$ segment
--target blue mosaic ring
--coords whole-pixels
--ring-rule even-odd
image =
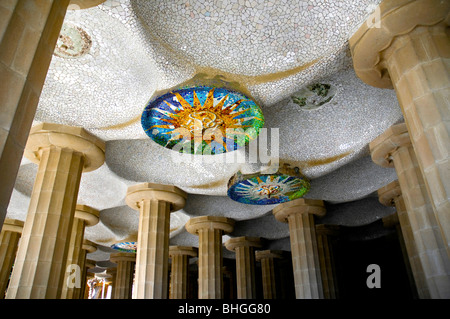
[[[244,175],[239,172],[232,177],[229,182],[228,195],[230,198],[238,202],[255,205],[266,205],[277,204],[303,197],[310,190],[310,183],[305,177],[300,174],[287,174],[280,171],[274,174],[248,174]]]
[[[122,243],[117,243],[112,245],[111,248],[112,248],[119,251],[131,253],[136,253],[137,249],[137,242],[120,242]]]
[[[141,119],[142,126],[147,135],[158,144],[181,153],[211,155],[233,151],[245,145],[251,140],[256,139],[264,123],[264,116],[259,106],[243,94],[223,87],[201,86],[197,86],[173,90],[156,98],[148,103],[143,112]]]

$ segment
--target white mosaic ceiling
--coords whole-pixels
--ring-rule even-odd
[[[106,141],[106,163],[96,171],[83,174],[78,202],[101,210],[101,223],[86,230],[86,237],[103,247],[92,258],[103,260],[110,244],[131,239],[137,232],[138,214],[126,206],[124,199],[127,187],[138,182],[152,182],[176,185],[190,194],[185,208],[173,215],[171,243],[196,245],[196,238],[183,230],[184,223],[192,216],[217,215],[235,218],[237,223],[235,235],[258,235],[283,244],[288,233],[287,225],[278,223],[271,215],[272,206],[253,206],[233,202],[226,195],[228,179],[239,170],[254,171],[260,167],[246,163],[225,164],[218,156],[215,163],[172,163],[170,152],[148,138],[141,128],[140,116],[147,102],[157,90],[167,89],[191,78],[200,71],[212,76],[219,74],[232,81],[236,81],[253,96],[264,112],[266,128],[279,128],[280,136],[279,158],[301,168],[304,174],[311,179],[311,191],[306,197],[326,200],[330,208],[329,223],[355,226],[366,224],[392,212],[391,208],[378,207],[371,199],[375,191],[396,178],[395,170],[377,167],[368,156],[368,143],[392,125],[403,120],[394,91],[368,87],[358,79],[352,69],[347,40],[375,8],[379,1],[269,1],[258,0],[178,1],[110,0],[96,8],[67,12],[65,23],[83,29],[93,43],[86,54],[73,58],[53,57],[34,122],[52,122],[83,127]],[[22,164],[8,211],[8,218],[25,219],[36,167],[25,159]],[[299,103],[307,87],[315,83],[329,84],[333,95],[330,100],[314,109],[306,109]],[[366,203],[365,211],[360,211],[361,203]]]

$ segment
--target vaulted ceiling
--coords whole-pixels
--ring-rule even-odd
[[[380,1],[358,0],[335,1],[215,0],[181,1],[109,0],[100,6],[89,9],[68,11],[39,102],[34,123],[51,122],[82,127],[106,141],[106,162],[98,170],[82,174],[78,203],[100,209],[100,223],[86,229],[86,238],[98,244],[99,250],[87,257],[99,261],[108,260],[111,244],[136,239],[139,214],[125,204],[126,187],[142,182],[150,182],[175,185],[189,193],[186,206],[171,216],[171,244],[197,245],[197,237],[185,232],[184,225],[190,217],[205,215],[226,216],[237,220],[235,230],[230,236],[260,236],[268,239],[268,245],[289,250],[288,226],[275,220],[271,212],[274,206],[245,205],[227,198],[227,182],[237,172],[257,172],[260,167],[247,163],[226,163],[222,155],[216,155],[213,163],[174,163],[171,159],[172,152],[148,138],[141,126],[140,117],[148,101],[160,91],[173,87],[201,73],[209,77],[220,76],[228,81],[236,82],[256,101],[263,111],[266,129],[279,129],[279,156],[281,160],[301,168],[302,173],[311,180],[311,191],[304,197],[325,200],[328,214],[318,222],[355,227],[370,224],[393,212],[393,208],[381,206],[376,195],[377,189],[396,179],[395,169],[377,167],[370,158],[368,144],[390,126],[403,120],[394,91],[370,87],[355,76],[347,40],[369,16]],[[6,217],[25,220],[33,184],[37,169],[35,164],[23,159]],[[325,96],[315,96],[311,86],[322,83],[327,89]],[[372,229],[374,235],[381,229]]]

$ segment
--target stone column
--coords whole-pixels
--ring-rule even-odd
[[[412,269],[410,259],[407,250],[406,245],[401,228],[399,221],[398,212],[388,215],[382,218],[383,227],[389,229],[395,229],[395,234],[389,234],[388,237],[397,237],[398,242],[400,247],[409,284],[413,300],[419,298],[418,290],[415,283],[414,275]]]
[[[236,273],[237,295],[237,299],[256,299],[256,289],[255,266],[255,248],[259,248],[263,246],[259,237],[240,237],[230,238],[225,244],[226,248],[231,251],[234,251],[236,255]]]
[[[373,161],[380,166],[389,167],[395,166],[399,183],[417,250],[422,266],[431,298],[450,298],[450,262],[446,250],[446,245],[442,237],[425,185],[405,124],[404,123],[393,126],[369,144]]]
[[[135,268],[136,258],[136,253],[129,253],[121,252],[119,253],[115,253],[110,255],[110,261],[117,264],[117,270],[114,291],[113,299],[132,299],[132,289],[134,272]]]
[[[7,294],[7,298],[22,298],[26,299],[45,298],[54,299],[60,296],[63,283],[66,262],[80,180],[82,172],[95,170],[104,163],[105,143],[81,128],[55,124],[42,123],[32,128],[25,151],[25,156],[33,162],[40,163],[31,196],[30,204],[17,254],[9,288]]]
[[[65,15],[67,8],[87,8],[105,1],[103,0],[12,0],[0,2],[0,78],[2,85],[0,89],[0,104],[2,108],[0,119],[0,178],[1,182],[0,197],[0,227],[3,223],[27,139],[35,114],[41,92]],[[69,2],[75,4],[70,7]]]
[[[86,259],[84,264],[84,268],[82,268],[83,273],[82,278],[82,283],[80,295],[80,299],[88,299],[89,297],[89,293],[88,282],[89,278],[93,277],[93,275],[92,274],[88,274],[88,270],[92,268],[95,268],[96,264],[94,260]]]
[[[296,299],[323,299],[323,294],[322,281],[321,277],[316,235],[314,219],[314,215],[324,216],[326,212],[323,201],[319,200],[313,200],[300,198],[295,200],[280,204],[273,209],[273,213],[278,221],[289,223],[292,259],[296,294]]]
[[[170,286],[171,286],[169,299],[187,299],[188,285],[189,259],[191,257],[196,257],[197,255],[198,249],[194,247],[178,246],[169,246],[169,255],[172,261],[171,270],[171,275]]]
[[[316,226],[316,231],[320,265],[323,288],[324,296],[325,299],[337,299],[337,286],[335,280],[336,278],[333,260],[332,251],[332,245],[331,241],[330,236],[336,236],[338,232],[339,226],[321,224]]]
[[[75,213],[73,223],[69,244],[69,248],[67,260],[65,267],[65,275],[61,295],[61,299],[79,299],[81,291],[79,287],[73,286],[73,275],[74,267],[79,267],[80,272],[83,270],[85,258],[86,258],[86,252],[83,248],[84,244],[84,232],[86,226],[92,226],[97,224],[99,220],[99,211],[88,206],[84,205],[76,205]]]
[[[69,0],[14,0],[12,1],[0,1],[0,79],[2,84],[0,90],[0,103],[2,110],[0,118],[0,178],[1,182],[0,201],[0,225],[3,223],[27,139],[35,114],[39,98],[56,43],[65,15]]]
[[[185,227],[188,232],[199,236],[199,258],[198,263],[199,281],[198,286],[199,299],[223,299],[223,278],[222,239],[223,233],[230,233],[234,228],[234,220],[225,217],[205,216],[191,218],[186,224]]]
[[[256,261],[260,261],[261,263],[262,276],[263,294],[264,299],[276,299],[280,296],[277,296],[277,291],[276,268],[276,259],[280,259],[283,258],[282,251],[272,250],[265,250],[263,251],[256,251],[255,254]]]
[[[448,31],[450,2],[438,0],[386,0],[381,3],[373,25],[369,22],[362,25],[349,41],[356,73],[366,84],[382,88],[395,88],[423,177],[425,186],[430,198],[436,217],[437,224],[442,233],[449,254],[450,234],[450,163],[449,105],[448,98],[450,87],[449,63],[450,55],[450,40]]]
[[[132,208],[140,211],[137,248],[136,267],[135,293],[134,297],[138,299],[166,299],[168,294],[168,273],[170,222],[170,212],[183,208],[187,197],[186,193],[174,186],[149,183],[144,183],[128,187],[126,198],[127,204]]]
[[[413,233],[404,201],[398,180],[396,180],[378,190],[379,202],[386,206],[395,206],[402,235],[405,245],[406,252],[408,257],[411,270],[418,296],[421,299],[430,299],[430,294],[423,269],[417,249]]]
[[[19,241],[23,228],[24,222],[19,220],[10,219],[6,219],[1,230],[0,237],[0,299],[4,298],[8,282],[16,255]]]

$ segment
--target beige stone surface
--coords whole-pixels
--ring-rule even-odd
[[[399,218],[402,228],[403,235],[408,252],[412,259],[410,263],[413,271],[419,295],[424,298],[448,298],[450,290],[450,261],[446,249],[446,243],[426,188],[424,179],[412,145],[405,138],[409,136],[405,124],[398,124],[370,144],[371,153],[377,154],[372,156],[375,162],[384,165],[382,158],[388,158],[395,168],[398,176],[398,183],[394,182],[379,190],[380,202],[386,205],[399,205]],[[407,218],[402,211],[402,205],[399,201],[399,196],[403,197]],[[410,247],[411,235],[408,231],[410,227],[415,247]],[[398,140],[398,136],[401,136],[402,143],[393,143],[394,140]],[[421,264],[417,265],[416,255]],[[423,270],[424,278],[420,277]],[[424,287],[424,280],[427,286]]]
[[[100,139],[88,132],[83,128],[51,123],[41,123],[31,128],[24,155],[32,162],[39,163],[40,159],[39,150],[43,148],[51,146],[61,148],[69,148],[82,154],[84,158],[83,172],[88,172],[92,171],[103,165],[105,158],[105,143]]]
[[[408,1],[404,0],[382,1],[380,7],[379,28],[366,23],[349,39],[355,71],[360,78],[369,85],[386,88],[395,88],[417,159],[436,217],[437,222],[446,244],[447,253],[450,254],[450,187],[450,128],[448,124],[450,113],[448,98],[450,87],[449,65],[450,57],[450,40],[448,32],[450,5],[449,1],[429,0]]]
[[[389,184],[378,190],[379,198],[380,202],[384,205],[395,206],[397,210],[397,214],[395,214],[400,225],[400,229],[404,243],[412,274],[419,298],[424,299],[430,298],[429,291],[422,265],[418,253],[413,233],[406,208],[398,181],[398,180]],[[385,223],[384,218],[382,223]]]
[[[322,224],[316,226],[317,243],[319,258],[322,281],[323,287],[324,299],[337,299],[338,293],[338,289],[336,281],[336,274],[334,262],[332,249],[331,236],[336,236],[339,232],[339,226],[329,226]]]
[[[230,238],[225,244],[226,248],[231,251],[234,251],[236,255],[236,273],[237,295],[237,299],[256,299],[256,287],[255,264],[255,248],[262,248],[262,242],[260,238],[256,237],[251,237],[243,236],[241,237]]]
[[[198,299],[223,299],[223,274],[222,243],[222,236],[224,232],[232,232],[234,225],[234,220],[229,218],[212,216],[201,216],[190,219],[185,226],[187,231],[191,233],[199,236],[198,263],[199,270],[198,287]]]
[[[105,2],[105,0],[70,0],[70,3],[68,9],[71,10],[87,9],[90,8],[97,6]]]
[[[24,225],[23,221],[10,219],[6,219],[1,230],[0,237],[0,293],[1,299],[5,294],[5,293],[10,275],[17,251],[17,249],[22,230]]]
[[[117,263],[117,269],[116,276],[114,284],[114,292],[113,299],[132,299],[132,288],[136,259],[136,253],[129,253],[121,252],[117,253],[111,254],[110,258],[111,262]]]
[[[137,185],[129,186],[127,193],[126,202],[132,208],[140,211],[137,245],[136,270],[136,283],[133,298],[142,299],[164,299],[168,298],[168,270],[169,248],[170,222],[170,211],[181,209],[185,205],[186,193],[173,186],[167,185],[161,185],[150,183],[143,183]]]
[[[126,201],[129,206],[135,210],[139,210],[139,204],[143,198],[150,200],[154,200],[163,201],[167,202],[171,204],[171,210],[176,211],[184,207],[187,196],[187,194],[179,188],[172,185],[164,185],[152,183],[143,183],[128,187]]]
[[[74,265],[78,265],[80,269],[84,269],[85,260],[87,251],[92,249],[85,243],[84,239],[85,227],[97,224],[99,220],[99,211],[91,207],[84,205],[76,205],[72,229],[69,244],[68,242],[69,247],[67,261],[65,267],[63,284],[60,299],[80,299],[81,293],[81,287],[69,287],[68,281],[71,274],[67,271],[67,267]]]
[[[323,291],[315,227],[314,219],[314,215],[324,216],[326,211],[322,200],[309,200],[301,198],[293,201],[280,204],[273,209],[273,213],[278,221],[285,222],[289,224],[290,237],[294,276],[296,297],[298,299],[323,299]]]
[[[262,281],[263,293],[263,299],[276,299],[280,296],[277,295],[277,285],[281,284],[276,280],[276,271],[281,270],[276,267],[276,259],[280,259],[283,258],[283,252],[278,250],[264,250],[260,251],[255,251],[255,260],[261,262]]]
[[[0,90],[1,115],[0,120],[0,178],[2,182],[0,192],[0,224],[5,216],[29,132],[36,110],[37,105],[60,29],[64,19],[69,0],[31,0],[27,1],[0,1],[0,76],[2,83]]]
[[[171,266],[170,288],[169,299],[186,299],[188,291],[189,267],[189,258],[198,256],[198,249],[194,247],[184,246],[169,246],[169,255],[172,261]]]
[[[80,128],[44,123],[33,128],[27,145],[26,154],[39,164],[28,212],[11,279],[10,287],[7,293],[7,298],[59,298],[65,286],[64,282],[67,259],[69,255],[70,263],[79,264],[85,223],[84,219],[88,219],[88,225],[98,220],[98,211],[94,218],[88,216],[94,213],[93,209],[87,212],[83,207],[79,207],[81,219],[75,218],[76,203],[81,176],[83,169],[93,170],[104,162],[104,151],[103,142]]]
[[[7,298],[55,298],[59,297],[62,287],[70,237],[79,185],[83,166],[83,155],[68,148],[47,147],[39,151],[40,162],[25,224],[7,294]]]

